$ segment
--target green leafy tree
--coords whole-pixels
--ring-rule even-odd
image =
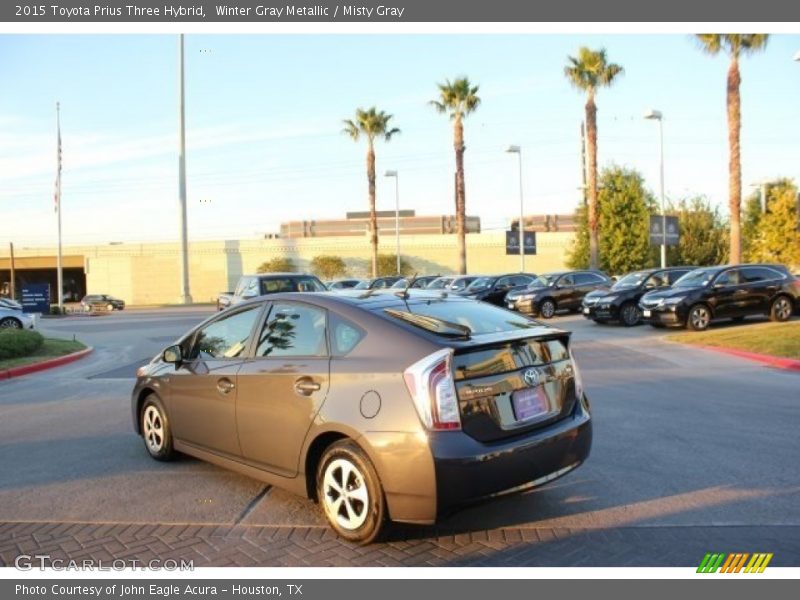
[[[800,266],[800,232],[798,226],[797,188],[791,181],[783,179],[770,185],[767,192],[767,210],[765,214],[760,214],[753,228],[754,235],[748,240],[748,259],[754,261],[775,262],[795,267]]]
[[[768,42],[768,34],[698,34],[697,38],[703,51],[711,55],[725,53],[730,60],[727,76],[726,93],[726,105],[728,121],[729,155],[729,201],[730,223],[730,263],[739,264],[742,258],[742,238],[740,213],[741,203],[741,157],[740,142],[741,120],[741,104],[740,91],[741,79],[739,67],[739,57],[763,50]]]
[[[650,266],[653,260],[649,239],[649,217],[655,206],[654,199],[644,187],[642,176],[636,171],[615,166],[603,170],[600,175],[599,214],[599,226],[603,233],[599,240],[600,268],[611,274],[620,274]],[[586,268],[590,263],[590,236],[586,209],[582,205],[576,212],[577,229],[575,241],[567,262],[571,268]]]
[[[589,247],[589,263],[592,268],[598,268],[599,239],[598,231],[599,223],[598,207],[597,126],[595,96],[598,89],[602,87],[609,87],[624,71],[620,65],[608,62],[604,48],[594,51],[586,47],[580,47],[577,57],[568,56],[568,65],[564,68],[564,75],[574,87],[586,94],[585,115],[587,138],[588,162],[587,166]]]
[[[275,257],[261,264],[257,269],[257,273],[265,273],[296,272],[297,268],[293,260],[288,257]]]
[[[686,265],[707,266],[721,264],[727,262],[728,248],[728,237],[727,224],[723,219],[716,207],[712,207],[708,199],[701,197],[689,198],[678,203],[677,210],[669,211],[678,214],[680,236],[678,245],[668,247],[668,253],[667,257],[669,265]],[[658,247],[654,247],[654,258],[658,251]]]
[[[310,265],[312,273],[324,280],[329,280],[346,275],[347,269],[345,262],[341,257],[332,255],[320,255],[314,257],[311,261]]]
[[[375,159],[374,142],[379,139],[389,142],[394,135],[400,133],[400,129],[389,126],[393,115],[377,110],[374,106],[368,109],[357,109],[354,120],[343,120],[344,126],[343,132],[357,142],[363,137],[367,140],[367,152],[366,159],[368,186],[370,240],[372,251],[372,275],[376,276],[378,268],[378,230],[376,206]]]
[[[439,98],[429,103],[440,113],[448,114],[453,122],[456,169],[456,219],[459,255],[459,274],[466,274],[467,270],[466,261],[466,224],[464,158],[465,147],[464,140],[463,121],[465,117],[476,110],[481,102],[478,96],[479,85],[473,86],[467,77],[462,77],[452,81],[448,80],[443,83],[437,84],[439,89]]]
[[[397,261],[396,254],[378,254],[378,276],[388,276],[397,274]],[[409,262],[401,255],[400,262],[400,274],[407,277],[414,274],[414,269],[411,263]]]

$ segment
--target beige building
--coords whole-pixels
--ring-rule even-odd
[[[277,256],[290,257],[301,270],[308,270],[310,261],[317,255],[337,255],[344,259],[352,276],[363,277],[368,276],[370,251],[368,237],[360,236],[197,241],[190,243],[190,287],[194,302],[214,302],[219,292],[233,289],[241,274],[255,272],[260,264]],[[63,248],[76,288],[73,293],[78,296],[88,293],[107,293],[120,297],[133,306],[176,303],[180,294],[179,243],[127,243],[100,246],[71,246]],[[457,237],[451,234],[441,235],[401,235],[401,254],[421,274],[453,274],[457,268]],[[506,256],[505,251],[505,232],[499,231],[467,234],[468,271],[474,273],[518,272],[520,268],[520,256]],[[573,238],[573,232],[546,231],[537,233],[537,256],[526,256],[526,271],[537,273],[564,268],[568,249]],[[50,287],[55,288],[55,248],[22,248],[16,251],[17,287],[24,283],[52,282]],[[10,260],[7,254],[0,254],[0,288],[9,281]],[[382,235],[379,252],[394,254],[394,236]],[[85,276],[85,289],[81,283]]]

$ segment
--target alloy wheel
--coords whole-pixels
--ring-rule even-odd
[[[0,328],[13,329],[21,329],[21,324],[16,319],[12,318],[7,318],[0,321]]]
[[[788,299],[784,297],[778,297],[773,304],[773,313],[775,320],[782,321],[786,321],[791,317],[792,307]]]
[[[540,310],[541,316],[548,319],[554,316],[555,310],[555,306],[553,302],[549,300],[545,300],[540,306]]]
[[[165,439],[163,418],[156,406],[150,404],[145,410],[143,414],[143,429],[145,441],[151,453],[156,454],[160,452],[163,448]]]
[[[624,306],[622,310],[622,320],[625,326],[632,326],[636,325],[640,321],[641,315],[640,311],[636,305],[631,303]]]
[[[323,477],[323,500],[327,513],[344,529],[352,531],[356,530],[364,524],[369,514],[369,494],[364,475],[360,471],[351,461],[343,458],[337,458],[328,464]]]
[[[708,327],[710,320],[710,315],[709,311],[706,307],[701,305],[702,306],[697,306],[692,309],[689,316],[689,322],[691,329],[699,331],[706,329]]]

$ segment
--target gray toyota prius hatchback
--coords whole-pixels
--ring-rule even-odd
[[[387,521],[432,524],[441,513],[469,502],[544,484],[573,470],[589,457],[592,435],[589,405],[570,346],[570,334],[496,306],[439,292],[390,290],[344,292],[340,294],[281,293],[244,302],[203,322],[140,369],[132,396],[133,425],[153,459],[168,460],[180,451],[317,500],[332,528],[343,538],[364,544],[376,540]]]

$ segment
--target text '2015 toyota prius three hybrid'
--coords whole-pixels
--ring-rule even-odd
[[[499,307],[442,293],[409,291],[279,294],[242,303],[202,323],[139,370],[131,401],[134,424],[152,458],[166,461],[178,450],[319,501],[331,526],[345,539],[362,543],[375,541],[386,521],[432,524],[443,512],[472,501],[540,485],[571,471],[588,457],[592,435],[589,406],[569,344],[569,334]]]

